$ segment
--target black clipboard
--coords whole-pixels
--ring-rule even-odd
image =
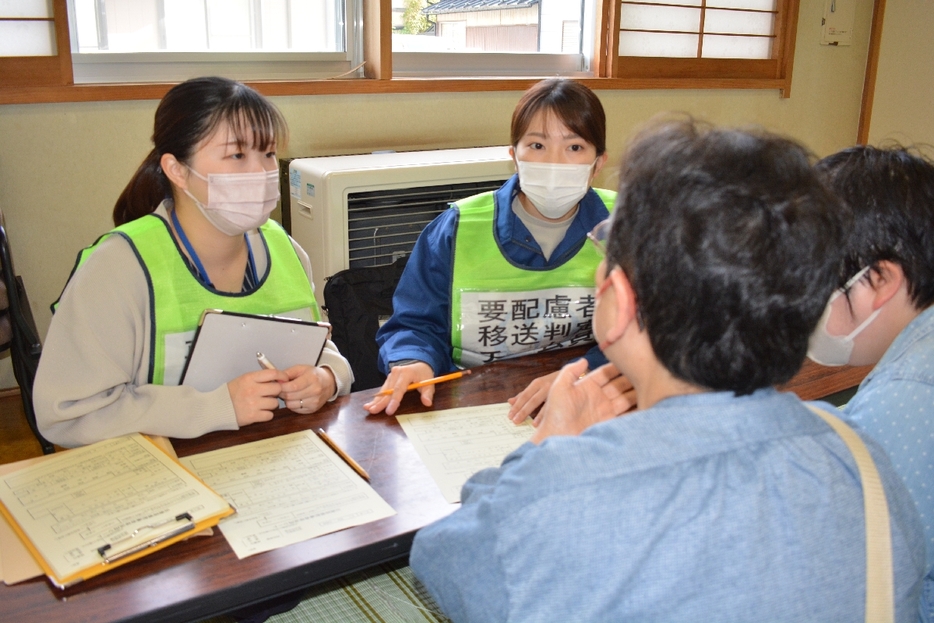
[[[261,352],[280,370],[299,364],[316,366],[330,331],[330,324],[322,322],[313,322],[283,317],[247,314],[218,310],[205,310],[200,320],[188,359],[183,370],[181,384],[203,391],[211,391],[246,373],[258,370],[257,353]]]

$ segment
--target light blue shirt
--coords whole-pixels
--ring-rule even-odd
[[[865,529],[861,487],[852,455],[839,437],[794,396],[766,389],[740,398],[727,391],[668,398],[651,408],[593,426],[578,437],[552,437],[539,446],[527,443],[508,456],[500,467],[479,472],[464,485],[461,509],[417,533],[410,556],[410,567],[453,621],[806,621],[863,622],[865,598]],[[891,517],[897,622],[916,621],[925,562],[922,531],[915,506],[879,445],[865,439],[885,486]]]
[[[880,361],[864,380],[855,395],[844,409],[845,415],[878,441],[886,450],[897,473],[902,477],[918,507],[926,537],[928,573],[925,583],[922,621],[934,623],[934,306],[920,314],[901,332]]]

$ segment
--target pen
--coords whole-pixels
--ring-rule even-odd
[[[257,352],[256,356],[258,362],[261,367],[267,370],[275,370],[275,367],[262,352]]]
[[[370,478],[367,472],[353,459],[348,455],[327,435],[323,429],[319,428],[316,432],[323,442],[327,445],[357,473],[368,482]]]
[[[465,375],[471,374],[471,370],[468,369],[437,377],[413,383],[407,386],[406,391],[410,391],[422,387],[460,378]],[[387,388],[377,393],[376,396],[383,396],[392,394],[394,390]]]

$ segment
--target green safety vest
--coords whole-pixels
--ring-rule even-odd
[[[260,276],[259,286],[251,293],[227,293],[211,290],[199,281],[189,268],[166,222],[158,216],[151,214],[122,225],[104,235],[80,253],[72,274],[76,272],[107,237],[117,234],[127,240],[138,259],[145,275],[149,291],[151,320],[150,339],[149,384],[177,385],[189,353],[191,342],[204,310],[213,309],[253,314],[282,315],[316,321],[320,320],[320,313],[307,275],[284,229],[276,221],[269,220],[259,228],[270,256],[266,276]]]
[[[451,316],[453,359],[458,365],[469,367],[495,360],[530,354],[544,349],[561,348],[592,341],[592,318],[594,303],[594,274],[601,257],[592,245],[584,244],[576,255],[560,266],[550,269],[523,269],[512,264],[493,242],[494,218],[494,192],[488,192],[458,202],[459,217],[456,235],[451,300]],[[616,192],[594,189],[610,210],[613,206]]]

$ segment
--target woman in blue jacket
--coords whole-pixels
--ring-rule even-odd
[[[393,315],[377,334],[380,351],[379,366],[388,376],[382,388],[393,393],[376,397],[365,407],[372,413],[394,414],[408,385],[462,368],[548,349],[557,349],[592,341],[593,275],[600,258],[586,240],[587,234],[607,218],[616,193],[592,189],[590,185],[607,160],[605,114],[598,98],[588,87],[569,79],[549,79],[536,84],[523,95],[512,116],[510,153],[519,171],[498,190],[464,199],[435,219],[420,235],[393,297]],[[511,417],[520,422],[545,400],[553,375],[538,380],[516,400]],[[419,389],[423,405],[431,406],[435,387],[431,385]],[[606,362],[595,348],[587,355],[592,368]]]

